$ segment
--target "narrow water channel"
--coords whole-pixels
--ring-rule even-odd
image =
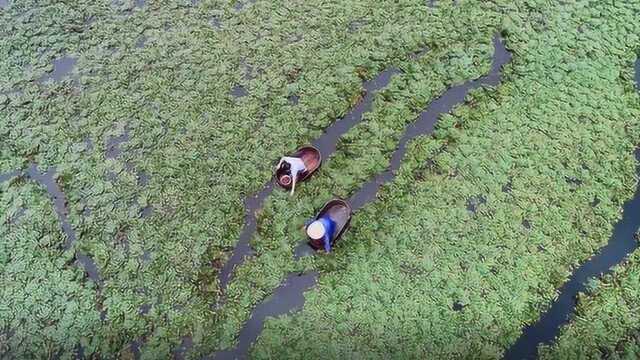
[[[409,142],[419,136],[432,133],[440,115],[451,112],[455,106],[462,103],[469,92],[483,86],[495,86],[500,83],[502,67],[511,60],[511,56],[500,37],[496,36],[493,41],[494,45],[494,53],[490,72],[485,76],[452,87],[439,97],[433,101],[429,105],[418,117],[414,122],[407,126],[392,156],[389,167],[384,171],[376,175],[373,179],[366,183],[349,199],[354,211],[359,209],[376,198],[376,194],[382,185],[393,180],[406,152],[406,147]]]
[[[500,83],[503,65],[510,61],[511,55],[505,47],[501,38],[497,34],[494,38],[494,53],[490,73],[480,78],[452,87],[431,103],[416,119],[412,124],[408,125],[393,155],[389,168],[376,176],[351,197],[352,205],[355,210],[374,200],[379,187],[393,179],[402,159],[405,155],[407,143],[417,136],[431,133],[440,115],[451,111],[453,107],[463,102],[469,91],[482,86],[494,86]],[[316,271],[303,274],[290,274],[282,285],[271,296],[261,303],[253,310],[249,319],[244,325],[240,332],[237,346],[232,349],[218,352],[212,357],[217,360],[236,359],[244,359],[248,357],[249,350],[262,331],[265,318],[289,313],[301,309],[304,304],[304,292],[314,288],[319,275]],[[329,136],[325,139],[320,138],[314,143],[321,151],[324,157],[327,151],[334,152],[338,137],[346,132],[348,128],[334,130],[340,135]],[[387,85],[391,76],[398,71],[394,69],[381,73],[375,80],[380,79],[376,84],[378,89]],[[361,119],[363,113],[371,109],[371,98],[369,104],[361,107],[357,106],[353,111],[358,113],[357,119]],[[305,243],[296,249],[296,257],[306,254],[313,254],[304,248],[309,248]]]
[[[321,136],[312,143],[319,149],[324,159],[328,158],[335,150],[338,139],[350,129],[362,120],[363,114],[371,110],[375,93],[388,85],[394,75],[398,74],[399,70],[395,68],[390,68],[381,72],[374,79],[363,82],[364,95],[361,101],[352,108],[346,115],[329,126]],[[253,251],[249,243],[257,228],[256,212],[261,209],[265,199],[272,192],[274,185],[273,181],[269,181],[259,192],[246,198],[244,202],[245,206],[244,223],[238,240],[230,258],[224,265],[219,274],[220,288],[223,293],[232,277],[234,269],[241,264],[247,256],[251,255]]]
[[[282,315],[299,310],[303,307],[305,301],[303,293],[315,287],[319,275],[316,271],[302,274],[289,274],[283,283],[275,290],[273,294],[255,307],[249,319],[244,325],[241,330],[238,339],[238,343],[236,347],[232,349],[224,351],[220,351],[209,357],[205,357],[205,359],[214,359],[218,360],[231,359],[243,359],[247,358],[249,350],[262,331],[266,318]]]
[[[538,345],[552,343],[559,334],[562,326],[568,323],[571,317],[575,313],[576,297],[579,292],[584,292],[587,281],[592,278],[597,278],[610,272],[614,266],[624,261],[630,253],[638,248],[638,242],[635,238],[635,234],[640,226],[640,183],[639,183],[633,198],[624,204],[623,211],[623,217],[615,226],[611,237],[607,245],[601,249],[599,253],[578,267],[569,279],[559,290],[559,296],[537,322],[525,327],[521,336],[505,354],[504,359],[533,359],[538,357]],[[635,74],[636,86],[640,91],[640,58],[635,62]],[[640,163],[640,150],[636,150],[636,160]],[[640,165],[636,171],[640,177]]]
[[[75,231],[68,220],[68,212],[66,196],[58,184],[55,179],[55,168],[50,168],[46,171],[42,172],[38,169],[37,165],[32,163],[25,171],[16,170],[4,174],[0,174],[0,182],[7,181],[15,177],[22,176],[35,182],[44,187],[53,204],[55,212],[59,220],[63,232],[66,238],[63,249],[70,250],[78,238]],[[90,279],[97,284],[99,288],[102,288],[103,282],[98,269],[94,261],[88,256],[78,251],[76,253],[76,259]]]

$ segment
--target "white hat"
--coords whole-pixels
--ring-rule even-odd
[[[326,231],[324,226],[322,222],[318,220],[316,220],[309,225],[306,230],[307,234],[311,239],[318,240],[322,238],[325,234]]]

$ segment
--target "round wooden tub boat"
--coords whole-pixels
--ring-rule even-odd
[[[314,218],[313,221],[314,221],[326,215],[335,222],[335,232],[333,237],[331,240],[331,248],[336,243],[348,227],[352,214],[352,209],[349,203],[341,199],[333,199],[326,203]],[[322,239],[315,240],[310,238],[308,244],[315,250],[323,249],[324,247]]]
[[[303,161],[306,169],[302,174],[298,174],[298,178],[296,179],[296,183],[302,182],[308,179],[320,166],[322,161],[320,151],[316,148],[312,146],[305,146],[300,148],[294,153],[288,156],[299,158]],[[276,170],[275,175],[276,181],[278,185],[285,189],[290,190],[293,182],[289,168],[281,164]]]

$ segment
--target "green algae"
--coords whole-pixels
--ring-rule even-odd
[[[288,272],[313,268],[323,271],[318,290],[309,293],[304,313],[270,322],[254,353],[258,358],[302,355],[377,357],[386,354],[496,357],[514,340],[523,323],[534,321],[576,262],[583,260],[604,243],[634,180],[631,149],[637,140],[637,96],[632,94],[630,63],[639,32],[633,4],[574,1],[556,5],[543,1],[438,3],[432,10],[422,1],[379,2],[350,0],[338,2],[248,2],[239,7],[228,1],[176,2],[80,2],[19,1],[0,11],[0,62],[0,138],[0,172],[23,168],[33,160],[42,167],[56,165],[69,203],[69,219],[79,235],[76,247],[95,259],[106,286],[99,292],[72,264],[72,256],[56,249],[64,240],[42,188],[18,181],[1,184],[3,221],[25,204],[26,212],[18,226],[2,224],[0,327],[0,350],[14,356],[47,357],[55,353],[69,358],[79,343],[87,354],[109,358],[131,355],[130,342],[141,339],[142,358],[169,357],[184,335],[194,337],[191,358],[230,346],[253,306],[270,294]],[[515,57],[500,88],[476,91],[454,114],[444,117],[434,137],[415,141],[395,182],[380,193],[380,200],[355,214],[353,226],[332,255],[294,262],[291,251],[304,236],[298,226],[333,195],[348,196],[375,173],[384,169],[403,129],[427,103],[450,85],[481,76],[489,69],[492,33],[502,30]],[[374,110],[339,142],[337,154],[293,197],[274,191],[259,216],[259,230],[252,242],[257,254],[238,269],[220,308],[216,274],[236,241],[243,220],[242,198],[258,190],[270,175],[272,160],[313,139],[359,99],[362,78],[370,78],[391,64],[404,70],[375,100]],[[55,60],[68,54],[79,58],[71,80],[37,84]],[[130,135],[119,158],[105,160],[106,141],[127,131]],[[488,199],[473,216],[464,208],[469,198],[481,195]],[[231,93],[238,85],[248,94],[236,99]],[[595,196],[602,202],[597,211],[587,208]],[[153,206],[152,216],[140,218],[141,208]],[[139,184],[140,172],[151,175],[146,187]],[[411,55],[425,48],[429,50],[416,60]],[[147,39],[143,48],[135,47],[142,35]],[[580,179],[580,185],[565,182],[566,177]],[[511,194],[500,191],[509,182]],[[532,229],[520,227],[526,219]]]

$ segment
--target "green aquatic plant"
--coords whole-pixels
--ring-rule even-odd
[[[309,292],[302,314],[270,320],[252,355],[259,357],[288,357],[300,354],[340,357],[401,355],[498,357],[516,338],[523,324],[535,321],[575,263],[585,259],[606,241],[621,203],[629,197],[634,180],[631,150],[638,139],[638,100],[632,88],[631,64],[639,33],[632,3],[517,1],[438,1],[432,9],[423,0],[305,2],[153,1],[10,1],[0,17],[0,85],[0,174],[36,163],[41,169],[56,166],[57,181],[67,198],[68,219],[79,238],[70,251],[61,251],[65,238],[45,188],[23,177],[0,183],[0,355],[12,357],[70,357],[81,348],[86,357],[135,357],[137,343],[142,358],[168,358],[186,336],[194,341],[186,355],[193,358],[231,347],[252,309],[275,289],[290,271],[321,270],[319,289]],[[385,169],[405,127],[434,99],[451,86],[488,73],[494,33],[502,32],[514,58],[500,87],[475,91],[453,113],[442,117],[434,136],[413,141],[396,179],[379,192],[378,200],[355,213],[352,227],[331,255],[293,260],[293,248],[305,238],[299,226],[332,196],[348,197],[375,174]],[[255,251],[240,267],[223,295],[216,278],[236,242],[243,222],[243,199],[262,188],[279,157],[314,139],[362,98],[362,82],[394,65],[402,71],[375,98],[372,111],[340,140],[338,148],[312,180],[300,186],[294,198],[275,190],[258,213],[258,231],[250,243]],[[77,59],[76,67],[61,81],[38,82],[53,70],[53,61],[68,55]],[[94,259],[104,285],[99,289],[75,262],[77,250]],[[118,157],[106,158],[107,142],[127,133]],[[475,202],[475,214],[466,209],[469,198],[487,199]],[[596,209],[586,206],[596,198],[601,202]]]
[[[638,266],[638,251],[635,251],[625,263],[617,267],[613,273],[599,280],[596,288],[592,292],[578,296],[576,313],[569,324],[563,327],[561,334],[553,345],[541,347],[541,359],[582,357],[587,358],[600,358],[605,357],[614,359],[633,358],[639,355],[638,329],[640,325],[640,319],[637,313],[640,284],[640,274]]]

